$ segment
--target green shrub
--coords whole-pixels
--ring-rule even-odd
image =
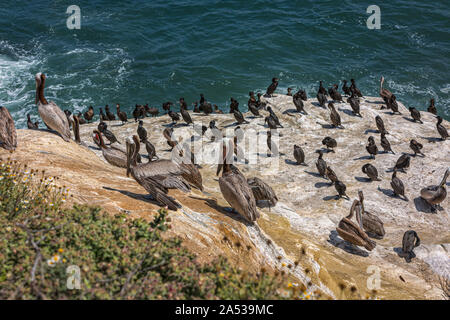
[[[162,234],[169,226],[170,220],[165,209],[160,210],[152,222],[141,219],[131,219],[124,215],[111,215],[103,212],[98,208],[76,205],[69,207],[64,204],[69,192],[65,187],[55,187],[56,178],[46,177],[45,173],[29,170],[14,161],[0,161],[0,299],[274,299],[279,298],[278,291],[282,283],[282,278],[263,272],[253,275],[235,268],[222,257],[209,264],[201,264],[196,261],[195,256],[182,246],[179,238],[162,239]],[[68,289],[67,280],[71,275],[67,273],[68,266],[77,266],[80,271],[80,289]]]

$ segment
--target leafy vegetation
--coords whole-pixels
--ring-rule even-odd
[[[0,299],[275,299],[280,298],[279,291],[284,279],[263,270],[258,274],[253,274],[234,268],[223,256],[208,264],[201,264],[196,261],[195,256],[182,246],[179,238],[162,239],[162,235],[170,226],[170,220],[165,209],[161,209],[151,222],[141,219],[131,219],[124,215],[111,215],[103,212],[98,208],[76,205],[70,207],[65,203],[70,191],[64,187],[56,187],[58,178],[45,176],[45,172],[32,171],[13,160],[0,161],[0,252]]]

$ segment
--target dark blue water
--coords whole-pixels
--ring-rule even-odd
[[[430,98],[434,97],[440,114],[450,119],[450,79],[449,75],[450,39],[450,13],[448,1],[385,1],[381,2],[381,30],[369,30],[366,25],[368,4],[355,4],[351,1],[232,1],[195,0],[175,1],[96,1],[76,1],[81,10],[81,30],[68,30],[66,26],[66,10],[74,1],[2,1],[0,8],[0,104],[11,109],[18,127],[25,127],[25,114],[31,112],[37,119],[37,112],[34,103],[34,74],[41,71],[48,75],[46,96],[62,108],[80,111],[90,105],[97,107],[118,102],[129,111],[138,102],[160,107],[163,101],[174,101],[183,95],[190,105],[203,92],[208,100],[222,107],[228,106],[230,97],[236,98],[245,111],[248,91],[265,90],[273,76],[280,77],[280,92],[285,92],[286,87],[305,88],[310,96],[315,96],[318,80],[324,80],[326,87],[343,79],[355,78],[364,94],[378,96],[380,75],[385,75],[386,85],[406,105],[425,109]]]

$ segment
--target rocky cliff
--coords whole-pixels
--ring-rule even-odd
[[[306,115],[296,113],[291,97],[278,94],[265,100],[275,111],[284,127],[279,129],[278,147],[279,155],[267,156],[266,139],[267,128],[263,117],[255,118],[249,113],[244,114],[249,123],[240,125],[247,133],[239,146],[249,151],[246,155],[246,160],[236,164],[247,177],[258,176],[274,188],[279,200],[276,207],[260,207],[261,217],[254,225],[247,224],[242,218],[230,211],[220,192],[215,164],[202,164],[204,192],[194,190],[187,194],[177,191],[169,191],[182,205],[181,209],[170,213],[173,222],[171,232],[185,239],[185,244],[206,261],[220,254],[227,256],[242,268],[257,272],[261,267],[282,269],[298,282],[313,284],[312,290],[317,289],[331,298],[364,298],[372,291],[367,286],[367,280],[372,274],[367,271],[370,265],[380,270],[381,285],[375,295],[382,299],[440,299],[443,295],[437,277],[450,275],[450,253],[449,202],[448,197],[441,205],[441,209],[434,213],[419,197],[421,188],[438,183],[449,165],[450,153],[450,141],[438,141],[435,116],[422,111],[423,124],[413,122],[407,109],[399,102],[401,115],[392,115],[389,110],[381,109],[382,101],[378,98],[364,97],[361,102],[361,118],[353,115],[348,103],[336,104],[344,129],[330,127],[329,110],[319,107],[315,99],[305,102]],[[72,142],[66,143],[59,137],[47,131],[18,130],[18,148],[12,156],[0,150],[1,157],[10,156],[36,169],[45,169],[47,174],[59,177],[58,184],[69,186],[74,201],[99,206],[112,213],[123,212],[136,217],[150,217],[158,207],[140,186],[132,179],[126,177],[125,170],[108,165],[90,136],[98,122],[81,126],[82,146]],[[364,190],[366,210],[378,216],[384,223],[386,234],[371,253],[342,241],[335,231],[337,223],[348,214],[353,199],[357,198],[358,190]],[[336,189],[317,174],[315,163],[317,156],[316,150],[323,148],[321,141],[327,135],[338,140],[335,152],[325,153],[324,158],[346,185],[351,200],[335,199]],[[398,174],[406,188],[407,201],[394,197],[390,185],[393,165],[402,153],[412,153],[408,143],[413,138],[422,143],[425,157],[412,157],[409,172]],[[170,149],[162,135],[162,130],[172,122],[168,115],[142,119],[160,158],[170,158]],[[375,160],[369,158],[365,147],[368,136],[374,136],[380,150],[380,141],[374,119],[379,114],[384,121],[394,154],[380,153]],[[422,244],[415,249],[416,257],[409,264],[399,255],[403,233],[411,228],[418,232]],[[195,125],[207,125],[213,118],[218,128],[227,129],[231,137],[236,124],[232,114],[212,114],[208,116],[191,113]],[[202,137],[193,127],[180,124],[173,127],[179,141],[193,141],[207,148],[213,147],[208,133]],[[122,126],[119,121],[109,123],[109,128],[124,145],[126,137],[136,133],[137,125],[133,120]],[[372,163],[378,170],[381,181],[368,182],[360,168],[366,163]],[[293,153],[293,144],[301,146],[305,152],[307,166],[296,165]]]

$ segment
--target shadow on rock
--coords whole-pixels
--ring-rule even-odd
[[[332,230],[330,233],[329,238],[327,241],[336,247],[341,249],[347,252],[348,253],[356,255],[363,257],[368,257],[369,253],[367,251],[363,250],[356,246],[340,238],[336,230]]]

